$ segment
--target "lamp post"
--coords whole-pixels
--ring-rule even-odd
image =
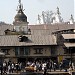
[[[3,69],[2,70],[3,64],[3,58],[2,57],[6,54],[1,52],[0,53],[0,65],[1,75],[2,75],[2,71]]]

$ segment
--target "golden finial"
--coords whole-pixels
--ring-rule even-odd
[[[21,0],[19,0],[19,4],[21,4]]]
[[[57,6],[57,14],[60,14],[59,9]]]

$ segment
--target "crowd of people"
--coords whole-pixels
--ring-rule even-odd
[[[25,62],[21,63],[23,62],[20,62],[16,63],[18,62],[15,63],[10,61],[8,62],[4,61],[2,65],[2,69],[3,73],[14,73],[14,72],[18,73],[19,71],[22,72],[20,71],[25,71],[25,67],[34,67],[34,71],[37,71],[35,72],[40,71],[46,71],[44,70],[49,71],[56,71],[57,69],[61,71],[64,69],[68,69],[66,68],[64,68],[64,63],[62,61],[59,63],[51,61],[28,61],[24,63]],[[72,65],[69,64],[69,66],[70,68],[74,69],[74,64]]]
[[[22,63],[16,63],[18,62],[15,63],[10,61],[8,62],[4,61],[2,65],[2,69],[1,67],[3,73],[14,73],[14,72],[18,73],[18,71],[21,71],[22,67]]]
[[[56,69],[60,69],[60,72],[63,68],[63,64],[62,61],[59,65],[55,62],[49,61],[37,62],[29,62],[28,60],[27,65],[28,66],[33,66],[36,72],[37,71],[44,71],[46,69],[48,71],[52,71],[52,70],[56,71]]]

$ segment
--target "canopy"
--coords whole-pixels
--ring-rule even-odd
[[[65,43],[63,44],[67,47],[75,47],[75,43]]]
[[[63,38],[66,39],[75,39],[75,34],[62,34]]]

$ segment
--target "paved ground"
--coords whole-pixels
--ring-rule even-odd
[[[61,74],[66,75],[67,74],[68,75],[72,75],[72,72],[75,72],[75,70],[71,71],[65,72],[62,70],[63,71],[55,70],[57,71],[46,72],[49,74],[54,75],[58,75],[56,74],[63,75]],[[13,73],[1,74],[4,75],[20,75],[21,72],[17,72],[19,73]],[[44,72],[40,72],[42,71],[38,72],[34,72],[36,73],[40,73],[44,74]]]

